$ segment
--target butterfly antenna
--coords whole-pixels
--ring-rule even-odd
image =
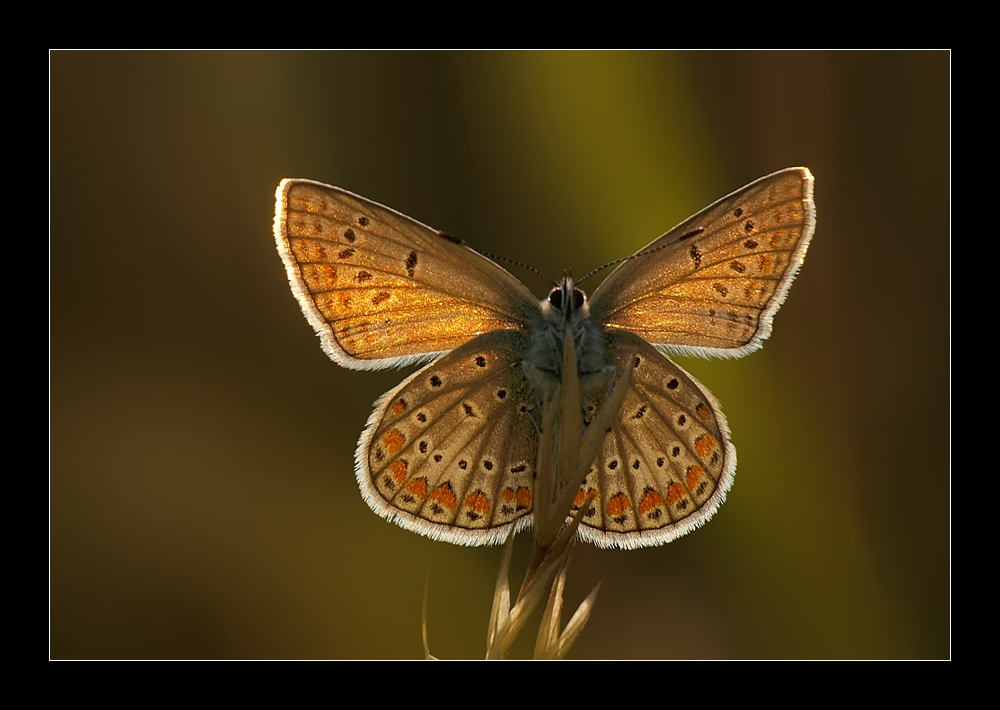
[[[460,241],[459,242],[472,249],[478,253],[488,258],[518,266],[530,272],[534,273],[547,281],[554,286],[558,288],[559,284],[535,268],[520,262],[488,252],[482,251]]]
[[[688,239],[704,231],[704,228],[697,228],[682,235],[675,240],[644,251],[642,251],[630,256],[617,259],[609,262],[593,270],[575,282],[577,285],[604,269],[609,267],[632,259],[650,254],[673,245],[680,241]]]

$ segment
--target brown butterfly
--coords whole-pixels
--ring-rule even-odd
[[[433,360],[379,399],[358,444],[355,470],[364,497],[375,512],[407,529],[441,540],[468,545],[492,544],[530,523],[538,442],[538,411],[543,392],[560,381],[563,335],[573,333],[581,378],[592,412],[630,360],[635,363],[622,408],[577,496],[577,506],[592,492],[597,495],[578,532],[581,538],[602,547],[634,548],[666,543],[705,523],[723,502],[733,479],[737,459],[724,415],[710,392],[660,351],[699,356],[740,357],[759,348],[805,256],[815,225],[812,174],[802,167],[778,171],[735,191],[671,230],[622,263],[588,299],[568,277],[541,302],[503,268],[449,236],[345,190],[302,179],[284,179],[277,188],[274,234],[293,292],[330,358],[349,369],[379,369]]]

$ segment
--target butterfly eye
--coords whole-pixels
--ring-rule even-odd
[[[553,288],[548,297],[549,302],[553,307],[557,309],[561,309],[562,305],[562,290],[559,288]]]
[[[586,300],[585,294],[580,290],[574,288],[573,293],[573,307],[574,311],[580,310],[583,306]]]

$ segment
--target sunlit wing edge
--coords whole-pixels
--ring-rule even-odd
[[[336,363],[347,368],[359,370],[378,370],[427,362],[438,357],[446,351],[440,351],[380,359],[358,359],[348,354],[337,341],[333,333],[333,329],[320,312],[302,277],[300,267],[293,254],[287,236],[287,189],[294,184],[308,183],[327,189],[325,184],[310,180],[293,178],[284,178],[279,184],[275,194],[275,212],[273,231],[277,249],[283,262],[291,289],[304,315],[320,339],[323,352]]]
[[[814,186],[814,179],[810,170],[805,167],[787,169],[802,171],[804,184],[802,202],[805,212],[802,235],[792,255],[788,269],[783,276],[774,294],[760,315],[758,328],[753,338],[743,346],[731,349],[693,348],[691,353],[685,353],[681,350],[675,350],[680,354],[689,354],[701,357],[713,356],[738,358],[760,349],[764,341],[771,335],[774,316],[783,304],[790,288],[802,265],[815,230],[816,214],[813,194]],[[703,349],[704,354],[696,352]],[[721,349],[724,352],[714,352]]]
[[[716,357],[727,359],[740,358],[759,350],[771,334],[774,317],[786,299],[789,290],[803,263],[816,227],[816,212],[814,198],[814,177],[808,168],[800,166],[780,170],[762,177],[715,201],[698,214],[712,210],[715,206],[732,198],[734,194],[747,190],[756,184],[769,180],[782,173],[799,172],[803,178],[803,205],[805,213],[802,235],[792,255],[789,266],[768,303],[761,312],[756,333],[748,342],[738,348],[713,348],[650,342],[655,347],[664,354],[704,358]],[[693,218],[688,218],[664,234],[678,231]],[[593,302],[597,302],[601,287],[595,292]],[[608,329],[616,326],[604,324]]]

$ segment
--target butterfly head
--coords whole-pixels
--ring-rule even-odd
[[[543,314],[549,317],[554,313],[560,313],[565,321],[571,321],[576,316],[589,317],[589,307],[586,295],[582,290],[575,287],[572,277],[566,274],[560,285],[552,289],[547,297],[542,303]]]

